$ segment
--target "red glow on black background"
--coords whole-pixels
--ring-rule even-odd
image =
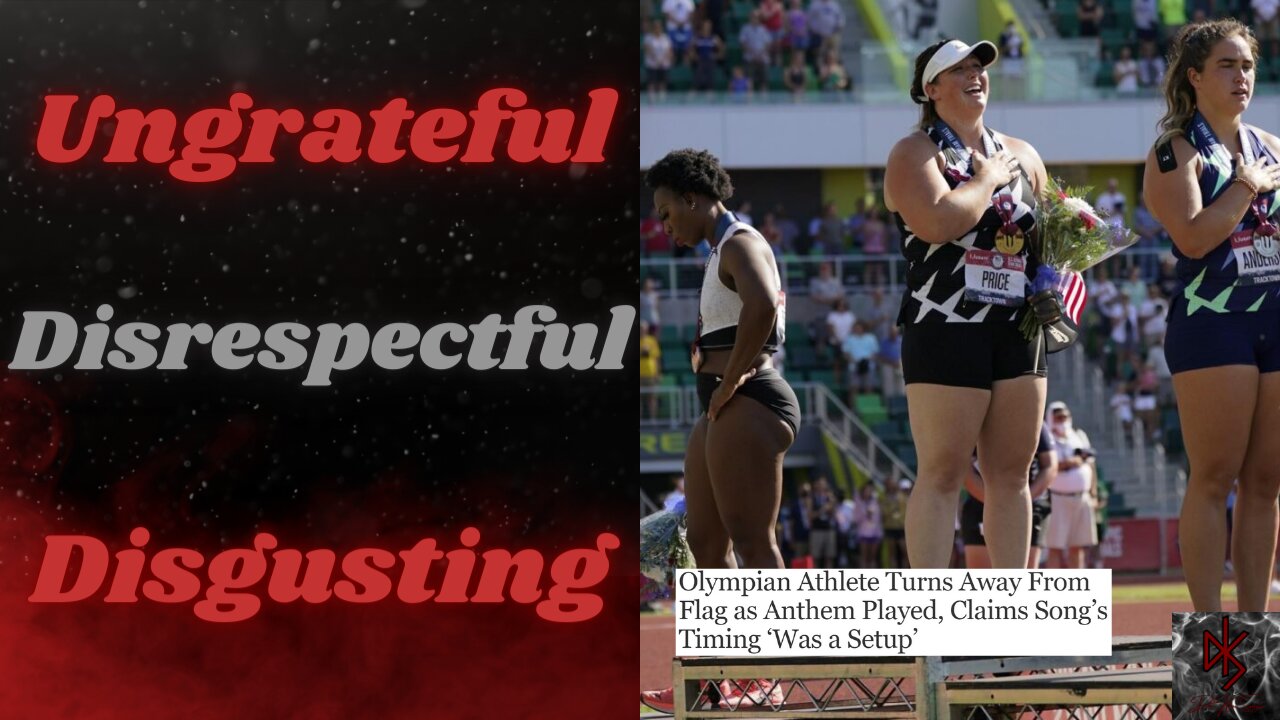
[[[624,572],[638,561],[629,550],[610,555],[615,572],[599,588],[607,607],[600,616],[581,623],[557,624],[538,619],[533,605],[406,605],[393,598],[372,605],[276,603],[265,597],[262,610],[250,620],[220,625],[196,619],[190,604],[103,604],[104,589],[80,604],[40,605],[24,602],[40,565],[43,535],[73,525],[85,532],[91,523],[50,523],[32,503],[6,499],[0,509],[7,530],[0,560],[0,605],[6,609],[0,630],[0,705],[16,717],[65,718],[174,717],[175,707],[190,718],[511,717],[546,718],[609,717],[634,709],[630,690],[635,674],[634,578]],[[310,537],[287,528],[271,528],[288,547],[349,549],[376,537],[377,546],[401,550],[420,538],[403,528],[389,532],[378,516],[393,502],[403,501],[395,490],[384,488],[363,496],[364,509],[335,522],[326,538]],[[514,518],[495,518],[483,525],[480,549],[533,547],[550,559],[562,551],[594,542],[585,522],[558,538],[512,532]],[[210,556],[221,548],[197,534],[172,533],[152,539],[148,547],[195,546]],[[114,550],[124,546],[124,536],[102,527],[96,534]],[[457,528],[432,532],[444,549],[456,548]],[[334,505],[327,497],[315,511],[324,514]],[[559,510],[590,515],[589,508],[568,508]],[[246,536],[229,543],[237,548],[249,544]]]
[[[0,391],[0,525],[0,715],[28,718],[600,718],[630,716],[636,706],[634,373],[356,371],[336,376],[333,388],[300,388],[301,373],[225,372],[193,355],[188,372],[44,372],[5,376]],[[11,357],[24,310],[60,310],[84,320],[103,301],[116,307],[115,322],[361,322],[365,324],[467,322],[535,303],[552,305],[566,322],[606,323],[610,306],[635,303],[636,261],[630,210],[635,194],[634,4],[356,2],[140,3],[0,3],[0,105],[0,224],[7,247],[1,255],[0,362]],[[304,162],[245,167],[213,188],[174,182],[161,166],[40,163],[32,148],[44,93],[109,93],[134,105],[193,110],[215,104],[242,88],[270,107],[379,107],[392,97],[408,97],[413,108],[461,106],[498,84],[522,88],[537,106],[585,108],[587,90],[604,86],[625,89],[603,162],[577,175],[567,167],[380,165],[306,166]],[[407,547],[424,536],[453,548],[461,528],[476,525],[484,548],[539,549],[548,557],[593,544],[603,530],[619,535],[602,616],[577,625],[543,622],[530,605],[271,604],[249,621],[218,626],[195,618],[190,603],[106,605],[99,598],[69,605],[27,604],[47,533],[87,533],[119,548],[138,524],[152,531],[151,548],[192,546],[207,554],[249,544],[255,532],[267,529],[293,548]]]

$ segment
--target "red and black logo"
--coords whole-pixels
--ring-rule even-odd
[[[1217,663],[1222,662],[1222,674],[1224,678],[1230,677],[1222,688],[1223,691],[1230,690],[1246,672],[1244,664],[1234,655],[1233,651],[1248,635],[1248,631],[1242,631],[1240,635],[1231,640],[1228,624],[1228,618],[1225,614],[1222,618],[1222,637],[1221,641],[1214,637],[1210,631],[1205,630],[1203,634],[1203,654],[1202,669],[1208,673]],[[1210,653],[1211,645],[1217,649],[1217,653],[1211,657]],[[1231,667],[1235,667],[1235,672],[1231,675]]]

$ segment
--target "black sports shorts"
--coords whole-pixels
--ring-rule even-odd
[[[799,401],[791,387],[774,368],[760,370],[737,389],[736,394],[750,398],[764,405],[778,415],[780,419],[790,426],[794,434],[798,433],[801,419]],[[707,411],[712,395],[723,379],[720,375],[698,374],[696,387],[703,411]]]
[[[971,496],[967,496],[961,508],[961,538],[964,545],[969,546],[985,546],[985,539],[982,533],[982,527],[984,504]],[[1046,519],[1050,512],[1049,503],[1032,502],[1031,531],[1031,547],[1044,547],[1044,536],[1043,531]]]
[[[1026,375],[1047,376],[1046,345],[1042,336],[1033,341],[1025,340],[1016,322],[1002,323],[927,323],[906,325],[903,332],[902,347],[902,365],[906,384],[923,383],[991,390],[994,382]]]

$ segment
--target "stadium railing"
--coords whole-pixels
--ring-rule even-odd
[[[877,287],[890,294],[902,291],[907,262],[897,252],[869,255],[856,253],[835,255],[800,256],[785,253],[779,260],[779,268],[788,294],[807,295],[809,280],[817,276],[819,266],[826,262],[832,264],[835,277],[840,278],[848,291],[855,291]],[[702,281],[705,259],[700,257],[647,257],[640,260],[640,277],[654,277],[660,285],[663,298],[669,300],[697,297]],[[1137,263],[1142,267],[1147,280],[1153,279],[1161,258],[1170,253],[1168,249],[1156,247],[1130,249],[1111,262],[1123,264]],[[879,277],[883,273],[882,282],[864,282],[870,273]]]
[[[802,416],[819,427],[871,477],[915,480],[915,470],[894,452],[869,426],[823,383],[792,381],[792,385],[800,402]],[[703,412],[694,387],[640,387],[642,412],[639,424],[641,428],[686,428],[692,426]],[[649,398],[658,397],[658,414],[653,417],[646,417]]]

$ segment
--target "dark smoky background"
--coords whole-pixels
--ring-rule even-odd
[[[1175,720],[1207,720],[1225,717],[1254,718],[1275,718],[1280,707],[1280,613],[1173,613],[1173,708]],[[1233,645],[1229,653],[1243,666],[1243,673],[1228,690],[1223,689],[1241,669],[1222,650]],[[1212,664],[1205,670],[1206,660]],[[1206,632],[1211,639],[1206,643]]]
[[[635,304],[638,255],[633,241],[638,131],[634,2],[0,2],[0,361],[12,358],[24,311],[54,310],[73,314],[83,327],[101,303],[112,304],[112,326],[142,322],[469,323],[531,304],[555,307],[561,321],[598,324],[603,335],[613,306]],[[624,539],[613,573],[632,573],[635,527],[633,421],[637,393],[631,352],[626,371],[431,371],[416,363],[397,373],[371,366],[335,374],[330,388],[301,387],[305,370],[226,372],[207,362],[207,347],[192,346],[188,371],[7,371],[0,382],[0,473],[8,529],[0,528],[16,585],[5,604],[25,598],[48,532],[85,532],[122,544],[130,528],[145,524],[155,546],[246,546],[255,529],[272,529],[287,547],[395,545],[394,540],[435,536],[448,548],[467,524],[484,533],[480,547],[593,548],[596,532],[612,531]],[[416,113],[439,106],[468,111],[485,89],[514,86],[529,95],[529,108],[573,108],[580,129],[593,88],[614,87],[622,93],[604,153],[607,162],[589,165],[520,165],[502,157],[507,130],[490,165],[395,163],[309,164],[297,158],[298,136],[279,135],[274,164],[239,166],[229,179],[195,185],[173,179],[164,165],[101,161],[110,140],[105,132],[84,160],[64,166],[37,157],[35,139],[46,93],[80,96],[69,138],[96,93],[112,94],[118,107],[170,108],[180,120],[197,108],[225,107],[232,92],[249,92],[256,108],[351,109],[365,118],[362,146],[373,126],[366,113],[404,96]],[[356,637],[374,612],[380,633],[362,639],[353,653],[375,678],[389,660],[373,662],[379,651],[401,669],[450,666],[453,697],[493,667],[522,668],[529,655],[482,652],[502,644],[497,626],[528,648],[558,647],[547,669],[591,667],[586,678],[599,697],[613,697],[609,682],[626,677],[615,701],[631,712],[636,644],[630,575],[616,577],[606,626],[556,627],[537,620],[531,608],[408,609],[423,628],[406,631],[387,619],[404,608],[284,609],[259,621],[293,638],[314,627],[339,638],[318,649],[269,634],[249,653],[270,656],[299,676],[273,677],[271,684],[336,682],[329,660],[350,655],[344,631]],[[46,628],[49,664],[68,662],[67,657],[122,659],[142,651],[126,642],[119,658],[100,645],[134,630],[222,645],[184,609],[154,628],[148,607],[23,608],[9,622]],[[167,650],[179,669],[184,657],[178,640]],[[475,650],[470,662],[457,663],[459,648]]]

